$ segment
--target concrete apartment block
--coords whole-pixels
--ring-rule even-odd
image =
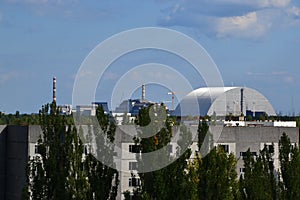
[[[35,147],[38,140],[42,133],[41,126],[20,126],[0,125],[0,199],[15,200],[20,199],[26,179],[26,167],[29,156],[36,156]],[[284,132],[289,136],[292,143],[299,143],[299,128],[293,127],[276,127],[272,126],[262,127],[232,126],[230,127],[217,125],[209,128],[214,136],[214,145],[226,145],[226,151],[234,153],[237,159],[237,170],[238,174],[242,174],[243,165],[242,154],[250,148],[251,152],[255,152],[258,156],[260,150],[264,147],[264,144],[269,145],[273,143],[275,146],[275,153],[274,157],[275,167],[279,169],[278,150],[278,144],[281,136]],[[130,152],[133,144],[134,146],[133,137],[137,134],[135,126],[118,126],[115,139],[116,149],[116,153],[115,162],[119,169],[121,169],[119,176],[120,181],[118,198],[122,199],[122,192],[128,190],[132,191],[133,187],[131,184],[131,173],[136,174],[135,165],[136,160],[135,153]],[[197,148],[197,137],[195,137],[191,148],[194,152]],[[197,133],[197,126],[188,126],[193,135]],[[177,143],[171,143],[173,154],[176,150]],[[219,130],[220,135],[216,134]]]

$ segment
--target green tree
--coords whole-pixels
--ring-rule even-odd
[[[141,180],[141,186],[135,190],[134,198],[139,199],[190,199],[191,194],[189,184],[190,181],[187,174],[188,160],[191,154],[190,148],[186,152],[185,149],[191,144],[192,140],[190,131],[188,131],[186,127],[181,127],[179,136],[178,147],[175,153],[179,158],[175,160],[175,157],[170,154],[169,148],[162,148],[165,147],[169,147],[172,136],[172,129],[173,121],[166,117],[166,111],[164,105],[151,105],[153,106],[141,109],[138,115],[137,123],[140,127],[140,133],[135,141],[140,148],[141,152],[144,153],[155,151],[160,149],[161,151],[160,155],[156,157],[148,158],[143,157],[143,154],[137,154],[138,166],[138,172],[146,168],[144,167],[155,168],[161,162],[169,161],[171,164],[162,169],[145,173],[139,172],[139,176]],[[150,137],[141,137],[145,134],[148,135],[153,135]]]
[[[91,135],[87,134],[87,140],[81,141],[84,135],[81,126],[78,132],[73,123],[70,123],[68,116],[60,115],[55,103],[43,106],[40,112],[40,123],[43,131],[43,135],[38,142],[38,149],[39,155],[34,157],[29,161],[28,168],[28,185],[26,188],[29,193],[24,192],[23,198],[42,199],[115,199],[117,195],[118,179],[118,174],[116,170],[104,165],[93,156],[89,154],[83,157],[84,152],[84,146],[88,140]],[[100,130],[94,125],[93,130],[97,147],[95,150],[98,155],[103,155],[105,159],[113,163],[113,152],[114,148],[113,144],[115,131],[116,127],[108,115],[105,115],[102,107],[97,108],[97,121],[100,125]]]
[[[276,181],[274,165],[273,161],[274,149],[274,145],[265,145],[264,149],[260,151],[260,154],[256,157],[251,153],[249,148],[246,154],[243,158],[244,162],[245,171],[244,175],[241,175],[240,180],[240,192],[243,199],[278,199],[278,185]]]
[[[86,157],[85,164],[84,164],[87,171],[90,185],[90,190],[88,194],[89,199],[115,199],[117,195],[117,191],[119,182],[118,178],[118,174],[117,170],[105,165],[94,157],[93,155],[89,154]],[[101,126],[93,126],[93,132],[95,139],[96,149],[92,149],[96,154],[98,158],[109,163],[114,163],[113,157],[114,153],[114,146],[113,144],[115,137],[116,126],[115,126],[114,122],[110,116],[105,114],[102,106],[98,106],[96,112],[97,122]],[[89,129],[89,131],[88,137],[92,137]],[[86,140],[89,141],[89,139]]]
[[[89,188],[86,175],[81,168],[82,157],[83,151],[82,144],[78,137],[76,129],[72,124],[67,124],[66,117],[62,115],[60,115],[55,103],[44,105],[39,113],[40,117],[40,123],[43,133],[41,138],[38,143],[38,147],[39,155],[33,158],[29,162],[29,168],[28,172],[29,180],[29,190],[33,199],[87,199],[85,195]]]
[[[282,180],[280,184],[281,194],[281,198],[284,199],[300,199],[300,154],[298,146],[292,146],[292,145],[289,138],[286,133],[283,133],[283,134],[280,139],[279,144],[279,156],[280,166],[281,176]]]
[[[234,199],[238,198],[238,186],[236,168],[236,160],[233,154],[227,154],[222,147],[212,147],[212,142],[213,140],[212,135],[209,131],[209,127],[206,121],[204,120],[199,122],[198,131],[198,147],[199,151],[197,152],[195,157],[191,164],[193,166],[188,170],[190,171],[191,179],[197,186],[197,199]],[[202,157],[201,153],[206,154]]]
[[[207,134],[210,134],[208,130],[209,130],[209,127],[206,121],[204,120],[200,120],[199,123],[198,128],[197,132],[198,130],[198,151],[200,151],[202,147],[203,148],[204,148],[206,153],[208,153],[209,149],[209,146],[210,142],[208,140],[212,138],[210,137],[211,136],[207,137],[206,138]],[[201,146],[206,145],[203,147]]]

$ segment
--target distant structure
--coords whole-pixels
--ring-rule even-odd
[[[108,107],[108,103],[106,102],[92,102],[92,104],[95,109],[100,106],[102,106],[103,110],[104,110],[104,114],[110,114],[110,111]]]
[[[244,114],[243,110],[244,96],[244,88],[241,88],[240,92],[241,90],[241,99],[240,106],[241,108],[240,113],[243,114]]]
[[[144,83],[142,86],[142,101],[143,103],[146,99],[146,88]]]
[[[82,116],[96,116],[96,110],[98,106],[102,106],[103,110],[104,110],[104,114],[111,114],[110,110],[109,112],[108,103],[106,102],[92,102],[91,105],[76,105],[76,106],[72,111],[72,113],[75,113]]]
[[[65,115],[71,115],[72,113],[72,105],[66,104],[62,105],[60,105],[58,106],[60,114]]]
[[[129,100],[125,100],[115,109],[115,113],[130,113],[130,114],[135,116],[138,115],[140,109],[142,109],[144,107],[148,107],[150,105],[155,104],[152,102],[150,102],[146,100],[142,101],[141,99],[127,99]]]
[[[53,102],[56,102],[56,77],[53,77]]]
[[[248,114],[255,116],[261,115],[276,116],[275,110],[270,103],[267,98],[257,91],[253,89],[245,87],[206,87],[202,88],[199,88],[193,91],[183,98],[180,103],[175,110],[175,116],[203,116],[207,115],[212,116],[225,116],[229,115],[238,116],[245,116]]]
[[[148,107],[148,106],[156,103],[152,102],[151,102],[147,100],[146,99],[146,87],[144,83],[142,86],[142,90],[141,99],[131,99],[125,100],[118,106],[116,108],[114,112],[115,113],[129,113],[134,116],[138,115],[139,110],[144,107]]]

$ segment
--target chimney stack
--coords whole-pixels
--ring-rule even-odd
[[[241,114],[243,114],[243,107],[244,93],[244,88],[241,88],[241,100],[240,104],[241,110]]]
[[[56,77],[53,77],[53,102],[56,102]]]
[[[142,101],[145,101],[146,97],[145,99],[146,95],[146,91],[145,84],[143,84],[142,87]]]

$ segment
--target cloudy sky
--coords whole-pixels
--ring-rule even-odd
[[[51,101],[52,77],[56,75],[58,82],[58,104],[71,104],[74,79],[81,64],[90,51],[101,42],[113,35],[129,29],[143,27],[164,27],[179,31],[191,37],[203,46],[217,65],[220,71],[226,86],[244,86],[253,88],[264,94],[270,101],[278,113],[287,114],[300,114],[300,2],[295,0],[184,0],[180,1],[166,0],[131,0],[127,1],[79,0],[0,0],[0,110],[9,113],[13,113],[18,110],[22,113],[38,112],[42,105]],[[104,78],[107,82],[104,86],[99,83],[99,90],[96,97],[100,101],[107,101],[112,92],[109,84],[116,82],[129,67],[138,64],[153,62],[160,62],[165,64],[166,60],[172,60],[169,65],[179,65],[183,62],[163,53],[143,52],[114,63]],[[171,98],[164,91],[150,90],[147,97],[151,100],[158,101],[165,101]],[[193,71],[185,70],[185,75],[191,82],[194,88],[204,86],[202,81],[193,76]],[[120,71],[117,65],[127,67]]]

